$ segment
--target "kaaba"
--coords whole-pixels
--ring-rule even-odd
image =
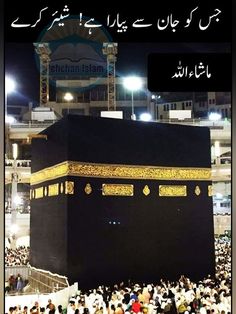
[[[209,274],[214,276],[215,268],[210,144],[210,132],[208,128],[173,124],[102,118],[74,115],[68,115],[41,132],[46,137],[32,139],[31,211],[30,232],[30,264],[35,268],[66,276],[71,284],[78,282],[80,287],[95,287],[100,284],[113,284],[128,280],[139,282],[156,282],[160,279],[176,280],[183,274],[194,280],[202,279]]]

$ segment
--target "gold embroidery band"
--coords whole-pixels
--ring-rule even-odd
[[[187,187],[183,185],[160,185],[159,188],[159,196],[165,197],[169,196],[168,197],[172,196],[175,197],[182,197],[187,196]]]
[[[87,163],[67,161],[51,167],[49,167],[34,173],[31,176],[31,185],[39,184],[46,181],[55,179],[66,176],[78,176],[85,177],[106,178],[131,179],[152,180],[196,180],[207,181],[211,180],[211,168],[190,168],[168,167],[146,166],[123,165]]]
[[[134,192],[134,186],[129,184],[102,184],[102,195],[105,196],[133,196]]]

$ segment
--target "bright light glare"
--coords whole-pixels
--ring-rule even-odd
[[[213,121],[217,121],[221,119],[221,114],[214,112],[213,112],[209,114],[209,120]]]
[[[17,159],[18,155],[18,144],[17,143],[13,143],[12,145],[13,157],[15,159]]]
[[[153,118],[152,117],[150,113],[142,113],[139,118],[140,120],[145,121],[149,121]]]
[[[140,89],[141,89],[141,88],[143,84],[142,80],[141,79],[141,78],[135,76],[132,76],[124,78],[123,83],[124,87],[131,91],[136,91]]]
[[[7,95],[14,91],[16,86],[15,82],[12,78],[8,77],[6,77],[5,80],[5,91]]]
[[[154,93],[151,97],[151,99],[160,99],[162,97],[159,95],[154,95]]]
[[[134,114],[131,115],[131,120],[136,120],[136,115]]]
[[[222,199],[223,197],[224,196],[220,193],[216,193],[216,198],[218,199]]]
[[[14,224],[10,226],[10,231],[12,234],[16,234],[19,230],[19,226],[15,224]]]
[[[22,198],[20,196],[16,195],[14,198],[14,204],[17,206],[21,204],[22,202]]]
[[[73,95],[71,93],[67,92],[64,96],[64,98],[66,101],[70,101],[74,99]]]
[[[11,124],[15,122],[16,121],[14,117],[10,116],[6,116],[5,121],[6,123]]]

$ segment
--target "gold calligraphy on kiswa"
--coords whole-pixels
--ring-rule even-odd
[[[134,186],[130,184],[103,184],[102,187],[102,195],[105,196],[133,196],[134,194]]]
[[[187,196],[187,186],[185,185],[160,185],[159,188],[159,196],[164,197],[183,197]]]
[[[108,164],[87,163],[72,161],[66,161],[64,162],[44,169],[32,174],[31,177],[31,185],[38,184],[49,180],[53,180],[61,177],[70,176],[92,177],[97,178],[107,178],[151,180],[184,180],[188,181],[193,180],[211,180],[211,168],[189,168],[169,167],[147,166],[122,165]]]
[[[57,183],[55,184],[49,185],[48,188],[48,196],[57,196],[59,193],[59,184]]]
[[[35,191],[35,199],[38,199],[43,197],[44,195],[44,191],[43,187],[39,187],[41,188],[36,188]]]

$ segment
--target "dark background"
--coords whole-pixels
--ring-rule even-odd
[[[169,54],[177,54],[186,55],[216,53],[222,54],[230,63],[231,57],[230,53],[231,49],[229,43],[195,42],[180,42],[176,43],[170,42],[141,42],[142,38],[139,38],[139,42],[118,42],[118,50],[116,66],[116,75],[122,77],[133,74],[139,76],[149,77],[149,84],[154,85],[156,91],[160,91],[158,84],[162,82],[162,76],[158,70],[154,67],[148,70],[148,58],[150,54],[156,53],[158,64],[160,63],[159,55],[166,54],[165,62],[161,62],[162,69],[168,67],[172,58]],[[21,39],[26,41],[20,42],[5,42],[5,68],[6,74],[13,76],[17,83],[17,87],[15,93],[10,94],[8,98],[8,104],[13,105],[23,105],[28,106],[28,102],[32,102],[35,106],[39,104],[39,86],[40,82],[39,67],[33,42],[27,42],[27,37]],[[223,76],[218,76],[217,86],[222,90],[221,85],[224,87],[227,81],[232,79],[230,73],[228,79]],[[213,65],[218,74],[222,73],[218,66],[223,67],[224,71],[228,70],[228,66],[224,68],[224,62],[219,63]],[[50,100],[55,102],[55,89],[53,85],[50,85]],[[168,86],[162,91],[170,91],[171,86],[168,81]],[[195,83],[191,91],[195,92]],[[204,90],[207,87],[204,84]],[[182,87],[184,90],[185,83]]]

